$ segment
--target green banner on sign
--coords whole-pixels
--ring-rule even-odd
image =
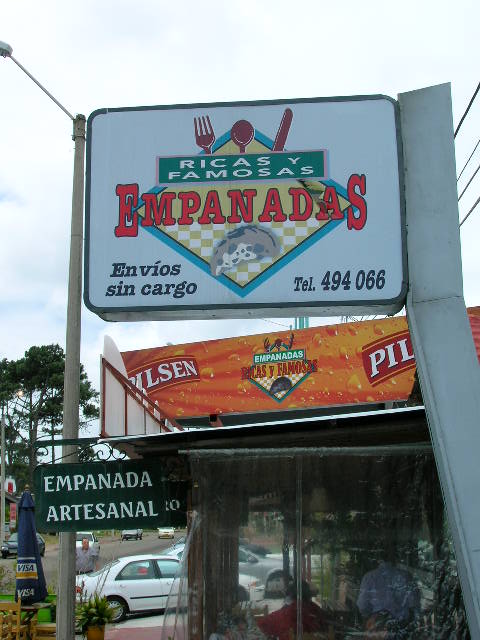
[[[281,152],[234,155],[202,155],[157,157],[158,185],[164,185],[177,184],[262,181],[271,181],[301,179],[326,179],[326,152],[322,150],[307,151]]]
[[[186,505],[187,483],[167,479],[158,461],[132,461],[97,462],[76,464],[63,464],[39,466],[35,470],[34,481],[36,504],[36,526],[39,531],[71,531],[113,529],[137,527],[142,528],[161,526],[186,526]]]

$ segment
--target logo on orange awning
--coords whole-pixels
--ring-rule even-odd
[[[364,370],[371,385],[375,386],[383,382],[396,375],[400,372],[415,368],[416,365],[409,331],[405,330],[382,338],[366,345],[362,349],[362,358]]]

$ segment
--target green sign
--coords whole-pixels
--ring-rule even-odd
[[[39,531],[73,531],[129,528],[136,527],[143,528],[159,526],[186,526],[186,504],[187,482],[173,481],[166,478],[158,461],[130,461],[125,461],[46,465],[35,468],[34,481],[36,504],[36,526]]]
[[[170,156],[157,158],[158,178],[158,185],[202,183],[265,181],[304,179],[326,179],[326,173],[325,150],[318,151],[282,152],[255,154],[229,155],[216,155]]]
[[[293,360],[302,360],[306,358],[305,349],[297,349],[295,350],[289,350],[265,353],[255,354],[254,357],[254,364],[260,364],[276,362],[281,362]]]

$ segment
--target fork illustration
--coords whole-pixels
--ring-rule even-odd
[[[211,154],[211,148],[216,139],[213,128],[211,124],[208,114],[206,117],[202,116],[194,119],[195,137],[197,145],[203,149],[206,154]]]

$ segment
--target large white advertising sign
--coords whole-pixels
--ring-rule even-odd
[[[88,119],[85,302],[89,308],[106,320],[175,319],[181,318],[316,315],[397,311],[403,305],[406,288],[404,244],[404,218],[400,186],[398,116],[396,102],[383,96],[355,98],[319,99],[253,103],[186,105],[165,107],[96,110]]]

